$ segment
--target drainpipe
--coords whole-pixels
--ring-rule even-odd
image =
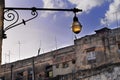
[[[33,68],[32,80],[35,80],[35,67],[34,60],[34,56],[32,59],[32,70]]]
[[[9,80],[13,80],[13,67],[15,66],[11,65],[10,69],[11,67],[11,79]]]

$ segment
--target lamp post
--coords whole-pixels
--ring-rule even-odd
[[[11,68],[11,79],[9,80],[13,80],[13,67],[15,66],[11,65],[10,70]]]
[[[32,76],[32,80],[36,80],[35,75],[35,67],[34,60],[34,56],[32,59],[32,72],[33,72]]]
[[[63,11],[74,12],[75,15],[73,19],[72,27],[72,31],[76,34],[77,34],[81,31],[82,27],[82,26],[78,20],[77,16],[76,15],[77,12],[82,12],[82,10],[77,8],[69,9],[64,9],[50,8],[34,8],[36,7],[28,8],[19,8],[15,7],[17,8],[13,7],[5,7],[4,10],[4,20],[7,21],[13,21],[13,20],[15,21],[3,29],[2,33],[2,37],[3,39],[7,38],[6,34],[5,33],[6,31],[19,25],[22,24],[26,25],[26,22],[30,21],[37,17],[38,16],[38,12],[36,11],[42,11],[40,10],[45,11]],[[29,19],[26,20],[22,19],[22,21],[18,23],[19,18],[19,14],[18,14],[17,10],[23,10],[21,11],[25,10],[28,11],[26,10],[31,10],[31,14],[33,17]],[[16,16],[16,20],[14,20],[15,18]],[[10,12],[11,11],[13,12]]]

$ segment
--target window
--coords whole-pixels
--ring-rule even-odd
[[[32,76],[33,72],[31,68],[28,70],[28,80],[32,80]]]
[[[120,58],[120,43],[118,43],[118,50],[119,60]]]
[[[118,44],[118,48],[120,51],[120,44]]]
[[[56,63],[57,62],[60,62],[61,61],[63,56],[59,56],[55,58]]]
[[[24,77],[23,72],[18,72],[16,78],[16,80],[23,80]]]
[[[120,35],[117,35],[117,41],[119,41],[120,39]]]
[[[49,71],[49,77],[53,77],[53,71]]]
[[[95,52],[88,52],[87,54],[87,58],[88,62],[90,60],[95,60],[96,59],[96,55]]]
[[[59,64],[56,64],[56,68],[59,68]]]
[[[87,49],[87,58],[86,56],[88,63],[93,63],[97,60],[96,59],[95,47],[94,47]]]
[[[74,58],[72,61],[72,64],[75,64],[76,62],[76,60]]]
[[[0,77],[0,80],[5,80],[5,77]]]
[[[66,61],[64,64],[63,62],[63,68],[65,68],[69,67],[69,65]]]

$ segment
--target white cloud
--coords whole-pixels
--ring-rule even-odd
[[[65,8],[67,6],[64,4],[67,4],[63,1],[65,0],[43,0],[43,8]],[[42,15],[44,17],[48,16],[48,14],[52,14],[56,12],[48,11],[47,12],[43,12]]]
[[[70,3],[75,4],[77,8],[81,9],[85,12],[88,12],[95,7],[99,6],[105,1],[103,0],[68,0]]]
[[[71,3],[69,4],[76,5],[74,6],[80,9],[83,9],[84,12],[88,12],[92,9],[98,6],[102,6],[100,5],[106,0],[89,0],[91,1],[87,0],[81,0],[83,1],[79,0],[43,0],[43,7],[46,8],[64,8],[68,7],[69,3],[66,3],[69,2]],[[55,12],[43,12],[45,13],[41,15],[44,17],[48,16],[48,14],[52,14]],[[67,16],[71,15],[67,13]]]
[[[62,8],[66,5],[64,5],[64,1],[62,0],[43,0],[44,7],[47,8]]]
[[[112,23],[116,21],[116,20],[120,20],[120,16],[117,14],[120,14],[120,0],[113,0],[113,2],[109,5],[109,9],[107,10],[105,14],[105,18],[110,22],[108,23]],[[101,19],[101,23],[104,24],[105,23],[104,19]],[[116,17],[117,17],[117,18],[116,19]]]

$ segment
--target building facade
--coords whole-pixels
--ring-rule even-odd
[[[0,76],[2,80],[119,80],[120,72],[119,74],[120,68],[120,32],[120,28],[110,29],[105,27],[105,28],[100,29],[95,31],[95,34],[87,35],[81,38],[74,40],[74,45],[69,46],[59,49],[46,53],[33,57],[26,59],[14,62],[1,65]]]

